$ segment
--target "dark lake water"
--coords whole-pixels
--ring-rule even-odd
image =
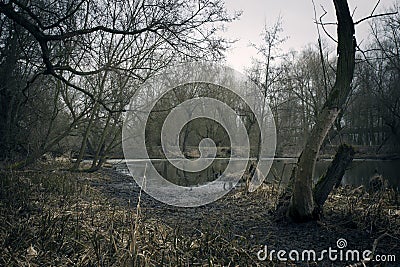
[[[364,160],[355,159],[346,172],[342,181],[342,185],[353,185],[357,186],[361,185],[368,186],[369,178],[374,175],[375,170],[384,177],[393,188],[400,189],[400,159],[396,160]],[[229,159],[221,159],[217,158],[207,169],[197,173],[185,172],[177,169],[166,160],[153,160],[152,163],[160,174],[172,183],[184,186],[193,186],[205,184],[217,179],[227,166]],[[287,182],[294,164],[298,160],[295,158],[275,158],[270,171],[267,177],[267,181],[274,181],[278,182],[281,180],[284,185]],[[332,160],[321,160],[317,162],[315,172],[315,179],[323,175],[330,164]],[[129,174],[124,160],[112,160],[111,162],[118,171]],[[138,169],[143,169],[144,162],[139,160],[129,161],[133,167],[137,166]]]

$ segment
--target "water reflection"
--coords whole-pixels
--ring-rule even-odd
[[[400,189],[400,160],[354,160],[343,177],[342,184],[347,185],[347,184],[357,186],[362,185],[367,186],[370,178],[376,170],[388,180],[388,184],[395,188]],[[221,159],[219,158],[214,160],[212,164],[206,169],[200,172],[195,173],[182,171],[176,168],[166,160],[152,160],[152,163],[160,174],[169,181],[175,184],[185,186],[198,186],[203,185],[220,178],[227,166],[229,159]],[[293,158],[275,158],[267,178],[269,182],[282,180],[283,184],[287,183],[293,167],[297,159]],[[331,162],[330,160],[321,160],[317,162],[315,172],[315,179],[323,175]],[[124,162],[116,165],[117,170],[125,173],[129,173]],[[143,169],[143,162],[137,160],[128,162],[139,169]]]

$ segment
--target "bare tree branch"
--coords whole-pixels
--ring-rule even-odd
[[[389,12],[387,13],[372,15],[365,17],[359,20],[354,23],[355,25],[360,24],[360,23],[369,19],[385,16],[389,16],[398,14],[398,12]]]

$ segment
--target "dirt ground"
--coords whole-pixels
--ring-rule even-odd
[[[310,249],[321,251],[330,247],[337,249],[337,240],[345,238],[349,249],[372,250],[375,239],[384,233],[389,234],[379,241],[376,253],[400,255],[400,237],[395,225],[383,225],[385,220],[381,216],[385,214],[373,214],[366,220],[365,214],[358,214],[363,207],[360,203],[356,203],[359,197],[369,198],[370,196],[361,188],[342,188],[336,191],[328,200],[325,216],[321,221],[298,224],[276,218],[273,213],[277,195],[270,186],[266,185],[264,188],[254,193],[246,193],[244,188],[235,189],[226,196],[214,203],[199,208],[179,208],[166,205],[157,201],[143,192],[140,205],[144,220],[155,220],[176,229],[186,236],[192,236],[201,235],[207,232],[223,233],[220,238],[225,238],[227,243],[236,243],[245,245],[242,249],[247,249],[246,254],[250,264],[264,264],[257,260],[257,252],[267,244],[268,250],[296,250],[300,251]],[[124,205],[136,205],[139,187],[135,184],[125,187],[120,185],[133,183],[131,177],[107,171],[103,172],[113,179],[93,184],[112,199]],[[374,208],[387,210],[388,216],[392,216],[392,223],[400,224],[400,214],[391,214],[386,206]],[[317,265],[326,264],[330,265],[328,260]],[[399,206],[394,206],[391,210],[398,210]],[[354,209],[353,213],[345,208]],[[366,198],[363,205],[368,205]]]
[[[197,208],[177,208],[158,202],[140,190],[131,177],[106,169],[96,173],[73,173],[54,170],[37,172],[1,173],[2,179],[0,195],[1,226],[0,231],[0,266],[41,266],[45,265],[60,266],[345,266],[354,265],[363,266],[362,260],[342,260],[330,261],[327,255],[319,261],[320,252],[329,248],[338,250],[339,241],[346,243],[341,250],[374,251],[374,255],[395,256],[397,261],[365,263],[370,266],[400,266],[400,230],[399,194],[391,191],[369,194],[362,188],[338,188],[330,196],[325,206],[325,216],[320,221],[298,224],[276,217],[274,211],[278,191],[271,185],[267,185],[253,193],[248,193],[242,188],[236,188],[216,202]],[[305,250],[316,250],[317,260],[301,261],[279,261],[275,252],[272,259],[259,260],[257,256],[264,256],[266,247],[268,254],[273,250],[285,250],[287,259],[289,251],[296,250],[301,254]]]

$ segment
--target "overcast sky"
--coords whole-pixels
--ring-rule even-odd
[[[229,11],[244,11],[240,19],[228,25],[227,31],[223,34],[230,39],[239,39],[227,53],[227,64],[232,67],[240,71],[251,65],[251,57],[257,57],[256,50],[248,45],[251,43],[260,43],[261,39],[260,35],[265,25],[272,26],[280,14],[283,22],[283,35],[290,37],[283,46],[284,51],[288,51],[292,49],[298,50],[310,43],[316,42],[318,37],[316,27],[314,23],[314,12],[312,0],[226,0],[226,6]],[[354,15],[354,22],[370,14],[378,0],[348,0],[352,12],[356,8]],[[318,18],[323,12],[321,4],[328,13],[325,17],[324,21],[329,22],[336,22],[335,12],[332,0],[314,0],[316,7]],[[369,26],[368,22],[363,22],[356,27],[356,36],[359,44],[364,39],[366,39]],[[397,0],[381,0],[376,13],[393,4]],[[330,26],[330,30],[334,35],[336,31],[335,26]],[[322,31],[321,30],[322,37],[326,37]]]

